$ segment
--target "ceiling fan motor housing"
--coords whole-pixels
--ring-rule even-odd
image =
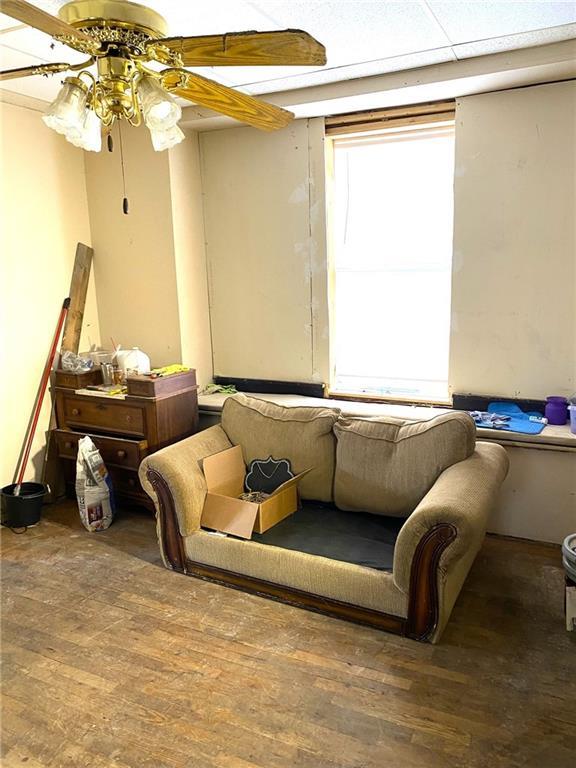
[[[131,59],[120,56],[108,55],[97,60],[99,80],[103,90],[103,96],[109,109],[118,117],[130,112],[133,102],[130,90],[132,86],[132,79],[136,69]]]
[[[86,33],[101,47],[94,54],[100,57],[124,49],[134,56],[145,56],[148,43],[153,40],[165,37],[168,29],[165,19],[158,13],[142,5],[121,0],[73,0],[60,8],[58,15],[66,23]],[[77,49],[81,49],[82,45],[78,40],[70,41],[60,38],[66,43]],[[88,44],[85,49],[85,53],[94,53]]]
[[[137,72],[135,60],[147,58],[147,47],[152,41],[167,35],[167,24],[163,17],[145,6],[120,0],[75,0],[64,5],[59,11],[59,17],[68,24],[85,33],[94,40],[97,49],[90,50],[90,43],[86,47],[86,52],[94,54],[98,70],[100,110],[104,115],[110,113],[117,118],[126,117],[130,119],[134,113],[134,78]],[[82,47],[82,42],[75,41],[68,43],[76,48]]]

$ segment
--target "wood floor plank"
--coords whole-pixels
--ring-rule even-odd
[[[441,643],[432,647],[172,573],[161,566],[152,516],[123,510],[108,531],[91,535],[80,526],[75,505],[66,504],[48,511],[40,524],[21,537],[0,529],[2,580],[2,766],[9,768],[306,768],[556,768],[573,767],[576,750],[576,635],[564,631],[562,611],[563,580],[558,548],[489,536],[469,577]]]

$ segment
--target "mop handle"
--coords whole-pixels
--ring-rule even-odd
[[[62,329],[70,304],[70,298],[66,298],[63,302],[56,330],[48,358],[43,373],[40,386],[39,395],[33,417],[29,433],[26,447],[16,485],[19,487],[22,483],[32,444],[40,414],[45,394]]]

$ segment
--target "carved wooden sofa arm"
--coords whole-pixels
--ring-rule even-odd
[[[499,445],[479,442],[470,457],[446,469],[401,528],[394,550],[393,578],[396,586],[409,596],[408,605],[407,634],[417,639],[437,640],[442,633],[466,577],[484,539],[488,517],[494,505],[495,497],[508,471],[509,462],[505,449]]]

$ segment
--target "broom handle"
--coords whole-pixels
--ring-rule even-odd
[[[70,305],[70,298],[66,298],[63,302],[56,330],[50,351],[44,370],[41,381],[39,393],[33,417],[28,435],[26,447],[16,485],[21,486],[30,453],[46,390],[50,376],[55,355],[65,319]]]

